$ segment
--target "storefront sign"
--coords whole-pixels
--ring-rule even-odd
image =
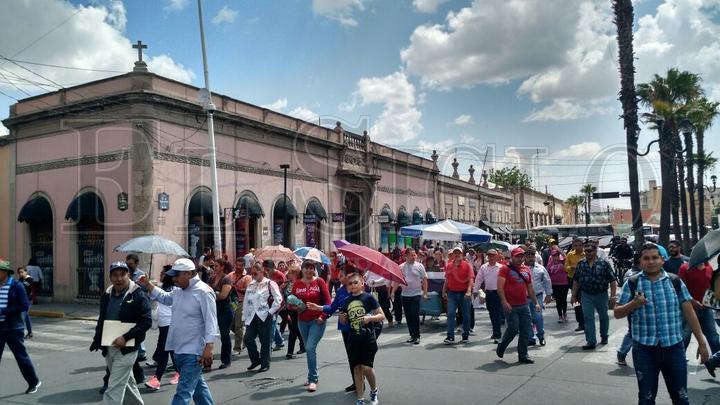
[[[269,229],[266,225],[264,228],[263,226],[262,232],[263,238],[267,238],[269,235]]]
[[[158,208],[163,211],[165,211],[169,210],[169,196],[168,194],[163,192],[158,195]]]
[[[128,200],[129,202],[128,194],[124,192],[121,193],[117,195],[117,204],[119,211],[123,211],[127,210],[129,205]]]
[[[309,214],[305,214],[304,216],[303,214],[303,221],[305,224],[314,223],[318,222],[317,219],[316,215]]]
[[[336,222],[334,223],[341,222],[345,222],[345,214],[343,213],[333,213],[331,214],[332,218],[332,222]]]
[[[389,223],[389,216],[387,215],[379,215],[378,218],[378,222],[381,223]]]
[[[464,206],[465,204],[465,197],[461,196],[458,196],[457,198],[457,202],[458,206]]]

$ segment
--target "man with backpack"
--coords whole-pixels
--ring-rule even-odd
[[[663,270],[663,260],[656,245],[649,243],[642,246],[640,253],[640,266],[643,271],[630,277],[623,286],[618,303],[614,310],[615,318],[620,319],[629,316],[633,341],[632,353],[638,384],[638,392],[639,404],[654,404],[658,387],[658,375],[662,372],[670,396],[674,404],[689,404],[687,389],[687,367],[683,342],[683,319],[688,323],[699,344],[697,355],[704,364],[709,356],[707,345],[691,302],[692,298],[683,282],[676,276]]]

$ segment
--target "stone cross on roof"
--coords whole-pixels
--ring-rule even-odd
[[[143,49],[147,49],[148,47],[147,45],[142,43],[142,41],[138,40],[137,43],[132,45],[132,49],[137,49],[138,53],[138,60],[135,62],[133,72],[149,72],[146,62],[142,60],[142,53]]]
[[[137,43],[132,45],[132,48],[138,50],[138,62],[142,62],[143,61],[142,56],[142,51],[143,49],[147,49],[148,46],[147,45],[142,43],[142,41],[138,40]]]

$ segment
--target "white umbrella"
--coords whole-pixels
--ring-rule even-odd
[[[120,252],[147,253],[151,255],[150,266],[150,273],[152,269],[153,254],[161,254],[185,257],[189,256],[187,252],[179,245],[176,242],[169,240],[157,235],[148,235],[131,239],[116,247],[113,251]]]

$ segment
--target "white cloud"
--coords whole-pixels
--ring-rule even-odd
[[[318,121],[319,115],[308,109],[304,107],[299,106],[289,112],[288,115],[290,115],[300,119],[304,121],[317,123]]]
[[[66,1],[44,0],[40,8],[36,2],[13,1],[6,3],[0,17],[0,25],[4,32],[10,32],[14,35],[0,35],[0,49],[8,50],[3,55],[12,57],[20,47],[16,38],[34,38],[38,36],[37,27],[59,27],[49,35],[16,55],[15,59],[62,66],[123,72],[131,71],[138,52],[131,47],[132,43],[121,30],[126,24],[125,10],[121,3],[113,1],[108,5],[76,6]],[[65,85],[82,83],[112,76],[119,73],[62,69],[44,66],[27,65],[27,68],[57,83]],[[190,83],[195,76],[192,71],[165,54],[153,52],[152,44],[145,52],[150,70],[177,80]],[[46,81],[6,61],[3,67],[5,74],[41,82]],[[37,86],[27,83],[21,86],[26,92],[35,93],[56,89],[56,85],[49,85],[42,90]],[[3,84],[1,88],[16,91],[13,87]],[[59,25],[71,15],[75,15],[65,23]]]
[[[566,158],[579,159],[585,158],[589,160],[596,156],[602,149],[602,147],[599,143],[595,142],[582,142],[584,143],[574,144],[551,155],[554,158]]]
[[[469,125],[474,123],[471,115],[467,114],[461,114],[461,115],[457,117],[451,122],[448,124],[459,126]]]
[[[410,45],[401,51],[401,57],[409,73],[420,76],[424,85],[435,88],[467,87],[484,83],[498,84],[525,77],[555,65],[562,57],[571,44],[579,11],[565,0],[527,1],[523,0],[474,0],[471,6],[448,14],[444,24],[423,25],[416,28],[410,38]]]
[[[417,11],[424,13],[435,13],[440,5],[450,0],[413,0],[413,5]]]
[[[534,109],[528,116],[524,118],[523,122],[546,121],[561,121],[581,119],[600,114],[606,114],[613,111],[613,107],[606,103],[592,102],[583,102],[567,99],[555,99],[551,104],[538,109]]]
[[[358,82],[354,97],[359,98],[363,107],[372,104],[383,104],[383,111],[370,129],[369,134],[374,141],[390,144],[399,144],[416,138],[423,128],[420,122],[422,114],[416,107],[415,87],[408,79],[404,72],[396,72],[384,77],[361,78]]]
[[[357,21],[353,16],[354,11],[363,11],[364,7],[363,0],[313,0],[313,10],[315,14],[339,22],[342,26],[349,27],[354,27],[358,25]]]
[[[211,22],[216,25],[223,24],[229,24],[233,23],[236,19],[238,15],[238,11],[232,9],[225,5],[213,18]]]
[[[180,11],[184,9],[188,6],[189,2],[189,0],[166,0],[166,5],[163,9],[168,12],[176,11]]]
[[[265,104],[261,106],[264,108],[280,112],[284,110],[286,108],[288,103],[287,98],[282,98],[278,99],[274,102],[270,104]]]
[[[0,122],[0,136],[5,136],[9,134],[9,130]]]

